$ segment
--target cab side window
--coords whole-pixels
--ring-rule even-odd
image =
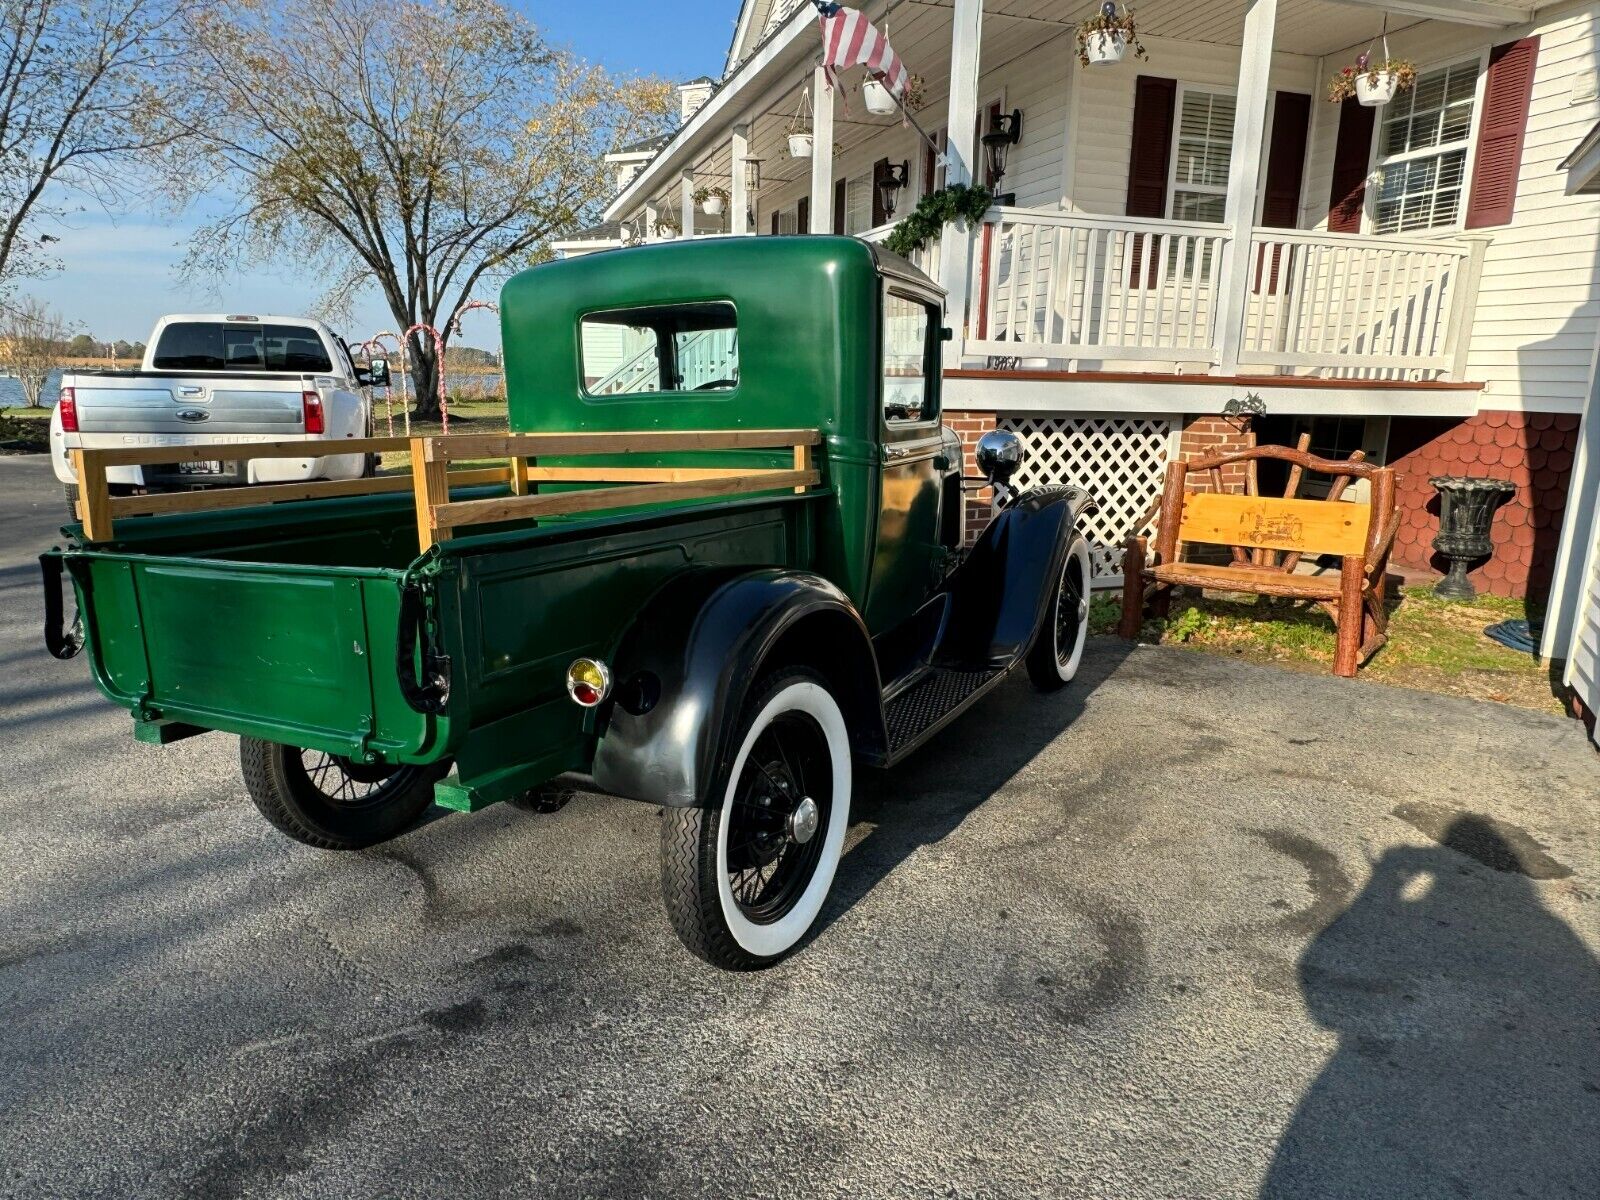
[[[925,421],[933,417],[930,383],[932,352],[931,331],[935,326],[929,306],[921,302],[895,293],[885,293],[883,306],[882,355],[882,399],[885,421],[890,424]]]

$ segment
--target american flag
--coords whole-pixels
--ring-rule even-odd
[[[823,65],[831,73],[855,65],[862,65],[898,98],[902,95],[908,81],[908,72],[886,37],[859,11],[833,3],[819,4],[824,50]]]

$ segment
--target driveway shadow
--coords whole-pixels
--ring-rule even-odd
[[[1301,1101],[1281,1139],[1261,1192],[1263,1198],[1600,1196],[1600,964],[1568,926],[1543,905],[1529,877],[1546,878],[1549,859],[1507,840],[1484,818],[1462,814],[1443,830],[1435,847],[1387,850],[1356,900],[1309,944],[1299,963],[1299,981],[1311,1017],[1340,1036],[1337,1050]]]
[[[851,825],[871,824],[872,829],[849,849],[839,863],[829,898],[806,940],[810,941],[851,909],[916,850],[942,841],[1076,721],[1097,689],[1135,649],[1133,644],[1114,637],[1094,637],[1089,640],[1077,677],[1058,692],[1044,695],[1033,690],[1021,668],[897,768],[881,771],[857,771],[852,800]],[[972,746],[982,744],[983,753],[973,754]]]

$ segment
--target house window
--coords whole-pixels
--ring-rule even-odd
[[[1236,98],[1229,93],[1182,85],[1177,110],[1170,192],[1169,215],[1173,220],[1220,223],[1224,217]]]
[[[1373,230],[1382,234],[1456,225],[1460,218],[1473,114],[1480,64],[1476,59],[1422,74],[1410,90],[1400,93],[1385,107],[1378,145],[1376,198],[1373,209]]]
[[[844,232],[849,235],[857,235],[872,229],[872,173],[870,169],[864,173],[847,179],[845,191],[845,219]]]

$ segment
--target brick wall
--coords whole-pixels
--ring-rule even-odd
[[[977,443],[984,433],[996,428],[996,414],[984,412],[948,411],[944,415],[944,421],[962,440],[964,451],[963,475],[980,476],[975,457]],[[991,515],[992,492],[988,488],[969,490],[966,494],[965,517],[966,525],[964,541],[970,545],[987,525]]]
[[[1248,449],[1245,428],[1239,419],[1212,415],[1186,417],[1180,439],[1180,457],[1187,462],[1214,455]],[[1224,491],[1243,493],[1248,468],[1243,462],[1220,468]],[[1209,472],[1191,473],[1186,479],[1186,490],[1209,491],[1212,486]]]
[[[1397,505],[1402,517],[1392,557],[1396,563],[1416,569],[1444,570],[1448,564],[1435,556],[1430,545],[1438,530],[1438,498],[1428,479],[1440,475],[1501,478],[1516,484],[1517,493],[1498,510],[1492,528],[1493,556],[1469,576],[1478,589],[1497,595],[1543,599],[1548,593],[1578,438],[1578,415],[1485,410],[1468,419],[1392,418],[1387,462],[1398,472]]]

